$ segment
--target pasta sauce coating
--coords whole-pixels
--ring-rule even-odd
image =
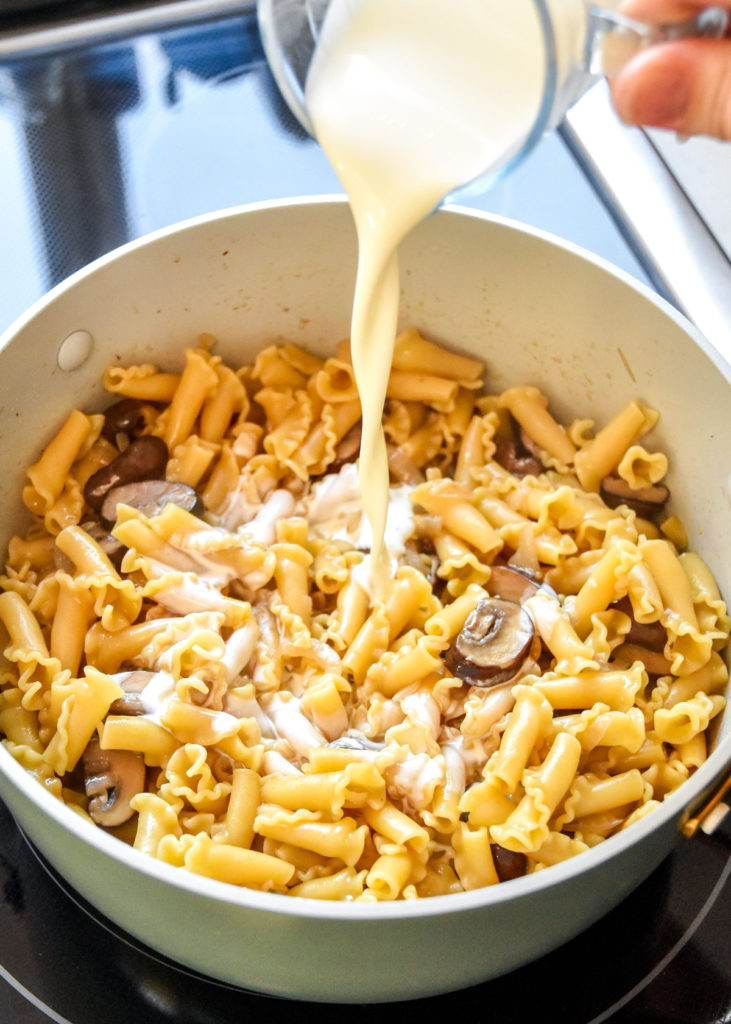
[[[109,369],[104,382],[116,401],[132,401],[137,426],[121,428],[121,413],[71,412],[29,471],[22,498],[33,519],[26,533],[12,538],[0,587],[0,619],[7,637],[0,686],[0,730],[9,751],[43,786],[93,824],[172,866],[240,886],[315,899],[372,901],[422,898],[492,885],[580,854],[650,812],[704,762],[729,675],[722,657],[731,624],[711,571],[697,554],[683,550],[683,524],[664,512],[666,455],[643,447],[659,413],[633,400],[608,423],[558,423],[545,396],[532,384],[486,395],[480,362],[451,352],[411,329],[398,338],[383,420],[391,477],[386,539],[391,578],[375,592],[369,570],[370,528],[363,512],[356,469],[360,407],[347,345],[323,360],[290,343],[263,349],[251,366],[225,366],[208,335],[183,353],[177,374],[149,364]],[[160,438],[169,452],[163,480],[132,479],[98,508],[88,504],[136,435]]]

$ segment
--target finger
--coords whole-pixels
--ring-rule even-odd
[[[709,6],[710,0],[626,0],[620,6],[620,11],[629,17],[653,23],[670,23],[683,20],[696,14]],[[731,0],[714,0],[714,6],[719,6],[731,8]]]
[[[618,74],[611,86],[613,102],[620,117],[627,123],[666,128],[688,135],[701,134],[731,140],[731,42],[712,40],[684,40],[654,46],[633,59]]]

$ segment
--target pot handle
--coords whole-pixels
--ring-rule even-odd
[[[723,782],[718,790],[694,817],[688,819],[682,827],[683,834],[687,837],[693,837],[698,830],[720,841],[731,849],[731,774]]]

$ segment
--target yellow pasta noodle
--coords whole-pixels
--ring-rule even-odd
[[[597,490],[602,479],[610,473],[626,455],[628,449],[640,437],[652,429],[658,419],[658,413],[646,407],[639,402],[635,401],[629,403],[605,426],[600,430],[594,438],[577,453],[574,462],[578,477],[583,487],[590,491]]]
[[[185,855],[185,867],[195,873],[233,884],[261,888],[269,888],[283,886],[289,881],[294,873],[294,867],[280,858],[275,858],[262,853],[222,843],[216,844],[205,836],[201,836],[198,841],[189,848]]]
[[[494,841],[514,852],[535,852],[546,840],[549,834],[548,823],[557,806],[571,786],[578,767],[581,750],[578,740],[568,733],[559,733],[554,740],[545,759],[536,768],[526,768],[523,774],[523,786],[526,792],[515,809],[503,823],[490,827],[490,835]]]
[[[515,419],[538,446],[564,463],[570,463],[573,459],[576,450],[565,430],[552,416],[547,409],[548,403],[547,398],[536,387],[515,387],[504,392],[500,397],[501,404],[509,410]]]

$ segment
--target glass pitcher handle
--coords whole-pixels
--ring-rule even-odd
[[[687,38],[723,38],[731,35],[731,11],[720,7],[709,7],[692,18],[676,23],[653,25],[631,19],[618,12],[591,5],[588,9],[588,25],[584,63],[585,69],[593,75],[611,77],[619,72],[623,66],[639,52],[655,44]]]

